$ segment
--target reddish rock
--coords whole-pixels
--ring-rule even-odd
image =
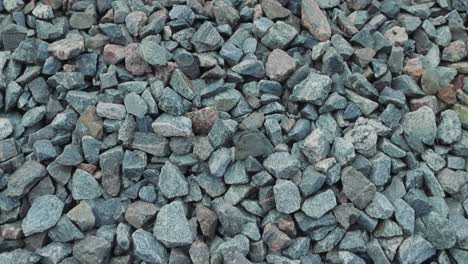
[[[214,237],[218,223],[218,217],[216,213],[212,210],[202,205],[198,205],[196,209],[196,217],[203,235],[209,238],[210,238]]]
[[[442,101],[448,104],[455,104],[457,101],[457,90],[454,85],[450,84],[446,85],[437,93],[437,98]]]
[[[291,240],[286,233],[283,232],[278,229],[275,225],[271,224],[267,224],[264,228],[263,237],[262,237],[264,241],[272,252],[279,252],[289,244]]]
[[[49,45],[48,50],[51,53],[60,60],[67,60],[73,58],[77,56],[84,51],[84,41],[83,37],[79,34],[72,33],[74,34],[68,34],[65,39],[58,40]]]
[[[78,165],[78,168],[83,170],[89,173],[90,174],[94,174],[94,171],[95,173],[97,168],[96,166],[91,164],[82,163]]]
[[[290,237],[296,237],[297,233],[297,231],[293,220],[291,219],[281,219],[278,223],[278,229],[285,233]]]
[[[75,70],[75,66],[70,64],[64,64],[63,67],[62,66],[64,72],[74,72]]]
[[[318,4],[315,0],[302,0],[301,16],[302,20],[302,24],[314,37],[316,39],[323,42],[331,38],[331,28],[326,16],[320,8]]]
[[[11,223],[5,224],[0,226],[0,238],[6,239],[9,240],[15,240],[20,239],[24,237],[21,226],[21,222],[14,222],[16,223]]]
[[[408,36],[406,32],[405,28],[396,26],[385,32],[384,36],[388,38],[392,43],[392,44],[396,44],[400,45],[404,42],[408,40]]]
[[[453,83],[454,87],[456,90],[461,89],[463,89],[464,85],[464,75],[462,74],[458,74]]]
[[[158,79],[162,81],[166,84],[169,81],[173,71],[177,68],[177,64],[173,62],[168,62],[168,64],[167,65],[153,66],[153,70],[154,76]]]
[[[434,96],[425,96],[425,97],[414,99],[413,98],[410,102],[410,105],[411,111],[415,111],[419,109],[419,108],[423,106],[428,106],[436,115],[439,111],[439,108],[437,98]]]
[[[453,42],[452,42],[442,50],[442,60],[451,62],[455,62],[459,61],[464,58],[467,54],[467,48],[466,43],[462,40],[457,40]]]
[[[106,46],[105,44],[103,51],[103,55],[105,62],[109,63],[110,64],[117,64],[125,59],[125,46],[113,44],[107,44]]]
[[[151,203],[142,201],[137,201],[129,205],[125,214],[125,220],[131,225],[136,228],[140,228],[149,224],[153,220],[160,208]]]
[[[413,59],[409,59],[404,67],[403,72],[410,76],[411,77],[415,80],[418,81],[422,75],[423,70],[423,66],[421,61],[417,58],[411,58]]]
[[[131,74],[136,75],[142,75],[146,73],[151,71],[151,69],[147,63],[140,57],[138,50],[139,44],[135,43],[130,43],[132,44],[127,45],[125,51],[125,65],[127,70],[131,72]]]
[[[280,49],[274,49],[269,55],[265,67],[266,71],[266,75],[271,79],[280,82],[284,81],[294,72],[296,65],[294,58],[290,57],[286,52]]]
[[[207,107],[202,109],[187,113],[187,115],[186,116],[190,118],[192,122],[192,128],[195,135],[204,135],[202,136],[208,135],[214,122],[218,119],[219,115],[218,111],[216,109],[209,107]]]

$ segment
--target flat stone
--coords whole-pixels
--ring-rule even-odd
[[[263,166],[271,173],[276,177],[280,179],[288,179],[294,176],[299,170],[299,161],[295,157],[290,154],[286,152],[275,152],[267,157],[263,162]]]
[[[9,119],[4,118],[0,118],[0,140],[2,140],[6,138],[12,134],[14,129],[13,125]]]
[[[317,194],[305,200],[302,206],[302,211],[307,215],[311,217],[316,219],[321,217],[331,210],[337,205],[335,195],[332,190],[327,190],[327,191]]]
[[[235,142],[236,150],[236,160],[246,160],[249,156],[254,157],[266,157],[273,152],[273,146],[269,140],[267,139],[263,133],[253,132],[247,132],[247,131],[240,134],[239,139]]]
[[[362,209],[368,205],[373,199],[376,192],[376,188],[374,184],[370,181],[361,173],[352,167],[347,167],[342,170],[342,174],[341,179],[343,186],[343,191],[346,196],[357,208]]]
[[[186,117],[181,116],[177,117],[166,114],[162,114],[153,122],[152,127],[154,132],[158,135],[165,137],[174,137],[178,136],[183,137],[187,137],[192,135],[192,123],[190,119]]]
[[[401,263],[422,263],[436,253],[435,249],[429,242],[419,235],[415,235],[408,238],[403,241],[399,248],[398,253],[398,258]]]
[[[125,96],[124,102],[127,113],[131,114],[139,118],[143,118],[146,114],[148,112],[148,108],[146,103],[141,97],[141,96],[134,92],[131,92]]]
[[[8,183],[8,187],[5,193],[10,197],[17,198],[21,198],[29,192],[33,186],[45,177],[47,173],[46,169],[43,165],[36,161],[27,161],[9,177]]]
[[[189,245],[193,242],[195,236],[192,232],[190,225],[185,215],[185,210],[182,203],[179,201],[175,201],[162,207],[159,212],[155,223],[153,232],[157,239],[162,242],[165,246],[170,248]]]
[[[64,204],[57,196],[53,195],[45,195],[35,199],[22,223],[22,229],[25,236],[29,236],[38,233],[43,232],[53,227],[59,220],[63,210]]]

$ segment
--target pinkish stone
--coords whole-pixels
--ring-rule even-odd
[[[107,63],[112,64],[117,64],[125,59],[125,46],[113,44],[108,44],[104,46],[104,47],[103,53],[104,59]]]
[[[329,23],[325,14],[320,8],[318,4],[315,0],[302,0],[302,4],[301,8],[302,12],[302,23],[305,28],[309,30],[309,31],[314,37],[316,39],[320,41],[325,41],[331,38],[331,29]]]
[[[409,59],[403,69],[403,72],[407,74],[411,77],[416,81],[418,81],[422,75],[423,70],[423,66],[421,61],[417,58],[411,58],[413,59]]]
[[[195,135],[208,135],[214,122],[218,119],[219,115],[218,111],[216,109],[209,107],[207,107],[202,109],[187,113],[187,117],[191,118],[192,124],[192,129]]]
[[[400,27],[396,26],[392,28],[385,32],[384,36],[388,38],[392,43],[392,44],[396,44],[400,45],[404,42],[408,40],[408,36],[405,29],[405,28]]]
[[[65,39],[58,40],[49,45],[48,50],[50,52],[57,58],[60,60],[67,60],[73,58],[77,56],[84,51],[84,40],[82,36],[78,34],[72,33],[74,34],[68,34]]]
[[[167,65],[157,65],[153,66],[154,74],[154,76],[158,79],[162,81],[166,84],[169,80],[171,76],[173,71],[177,68],[177,64],[173,62],[168,62]]]
[[[149,65],[140,57],[138,50],[139,44],[135,43],[130,43],[132,44],[127,45],[125,51],[125,65],[127,70],[131,72],[131,74],[136,75],[142,75],[146,73],[151,71],[151,69]]]
[[[419,109],[419,108],[423,106],[428,106],[436,115],[439,111],[439,108],[437,98],[434,96],[426,96],[424,97],[413,99],[410,101],[410,105],[411,111],[415,111]]]
[[[274,49],[269,55],[266,64],[266,74],[270,79],[281,82],[284,81],[294,72],[296,65],[294,58],[290,57],[286,52],[280,49]]]

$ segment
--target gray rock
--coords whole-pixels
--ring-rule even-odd
[[[332,156],[339,162],[341,166],[348,164],[348,162],[352,161],[355,157],[356,156],[355,151],[353,144],[347,141],[346,139],[342,138],[335,138],[334,141],[331,151]]]
[[[81,230],[85,231],[91,229],[95,224],[95,218],[90,205],[85,201],[81,201],[81,202],[69,211],[68,211],[67,215],[70,220],[78,226]]]
[[[391,202],[388,200],[386,196],[378,192],[377,192],[374,197],[374,198],[371,203],[370,203],[366,206],[365,211],[366,212],[368,216],[379,219],[389,219],[393,214],[395,209]]]
[[[80,263],[87,264],[94,264],[98,263],[100,264],[107,263],[110,255],[111,247],[111,243],[104,239],[96,236],[87,236],[83,239],[74,244],[73,249],[73,255]]]
[[[279,179],[273,188],[274,196],[275,197],[276,209],[280,212],[287,214],[291,214],[300,209],[301,197],[299,192],[299,188],[292,182],[287,180],[283,180]]]
[[[0,261],[1,263],[10,264],[15,264],[13,263],[22,264],[37,263],[41,260],[41,256],[36,253],[23,249],[16,249],[14,250],[0,253]]]
[[[232,160],[232,152],[230,149],[224,148],[220,148],[219,150],[215,151],[212,153],[208,162],[209,169],[211,174],[216,177],[222,177],[226,171],[227,167],[228,167]]]
[[[73,199],[78,200],[91,200],[97,198],[102,195],[102,190],[98,183],[94,177],[94,176],[78,168],[74,173],[72,177],[71,188]]]
[[[9,177],[8,182],[8,187],[5,193],[10,197],[17,198],[21,198],[29,192],[33,186],[45,177],[47,173],[46,169],[43,165],[36,161],[27,161]]]
[[[153,232],[157,239],[162,242],[165,246],[170,248],[189,245],[193,242],[195,236],[192,232],[190,225],[185,215],[185,210],[183,204],[179,201],[175,201],[162,207],[159,212],[155,223]]]
[[[305,200],[302,206],[302,211],[307,215],[313,218],[320,218],[329,211],[333,209],[337,205],[335,195],[332,190],[327,190],[327,191],[317,194],[312,197]]]
[[[142,229],[138,229],[132,234],[133,254],[138,258],[148,263],[166,263],[168,260],[168,255],[167,251],[161,243],[150,233]]]
[[[83,161],[82,151],[80,146],[75,144],[72,144],[65,146],[62,153],[57,157],[55,161],[60,164],[62,165],[69,166],[75,166],[79,164]]]
[[[288,179],[294,176],[299,170],[299,161],[295,157],[290,154],[286,152],[275,152],[269,156],[264,160],[263,165],[267,170],[277,178],[282,179]]]
[[[246,160],[249,156],[254,157],[266,157],[273,152],[273,147],[269,140],[265,136],[263,133],[255,132],[249,132],[251,131],[240,134],[239,139],[235,142],[236,152],[236,160]]]
[[[419,235],[414,235],[404,240],[400,246],[398,252],[398,258],[401,263],[421,263],[428,259],[436,253],[435,249],[429,242]]]
[[[199,53],[204,52],[216,50],[224,43],[223,39],[216,30],[210,22],[204,22],[200,27],[193,35],[191,41],[194,46]]]
[[[350,199],[353,204],[360,209],[362,209],[368,205],[374,198],[376,192],[376,188],[374,184],[370,181],[361,173],[352,167],[347,167],[342,170],[341,180],[343,187],[343,191],[347,198]]]
[[[244,60],[232,67],[232,70],[237,73],[248,76],[258,78],[263,78],[265,75],[265,68],[262,62],[258,60],[252,59],[247,59],[245,60]]]
[[[64,243],[82,239],[85,237],[81,231],[73,224],[67,216],[63,216],[57,223],[54,227],[49,230],[48,235],[51,239],[53,241],[58,242],[62,242]]]
[[[461,135],[461,123],[457,113],[452,110],[446,110],[440,114],[442,118],[438,127],[437,134],[437,138],[444,144],[451,144],[459,140]]]
[[[13,125],[9,119],[4,118],[0,118],[0,140],[2,140],[6,138],[12,134],[14,129]]]
[[[266,46],[271,49],[283,49],[287,47],[292,41],[296,36],[298,32],[294,27],[281,21],[277,21],[273,26],[272,25],[261,39],[262,44]]]
[[[165,137],[176,137],[178,136],[183,137],[187,137],[192,135],[192,124],[190,119],[186,117],[181,116],[177,117],[166,114],[162,114],[153,122],[152,127],[154,132],[158,135]]]
[[[324,131],[319,128],[314,130],[306,137],[302,146],[302,151],[303,153],[311,163],[316,163],[322,160],[328,156],[330,150],[330,146]]]
[[[391,176],[390,175],[391,170],[392,162],[391,158],[381,152],[380,152],[376,155],[370,160],[371,164],[371,173],[370,171],[369,179],[377,186],[381,186],[387,183]]]
[[[35,199],[22,223],[22,230],[26,237],[38,233],[43,232],[53,227],[59,220],[63,210],[64,204],[57,196],[53,195],[45,195]]]
[[[138,51],[142,59],[146,62],[151,65],[166,65],[171,58],[172,58],[172,54],[165,49],[164,47],[157,43],[154,39],[150,38],[146,38],[141,41],[141,43],[138,48]]]
[[[126,112],[135,116],[139,118],[143,118],[146,114],[148,112],[148,108],[146,103],[137,93],[133,92],[131,92],[125,96],[124,102],[126,110]]]
[[[167,161],[162,168],[159,177],[158,186],[161,192],[165,197],[170,199],[175,197],[184,196],[188,194],[189,190],[187,181],[182,173],[177,166],[168,161]]]
[[[314,72],[310,72],[306,79],[305,79],[294,87],[293,92],[290,97],[291,100],[298,102],[302,102],[311,103],[317,105],[321,105],[325,101],[328,96],[328,94],[331,90],[331,85],[332,81],[328,76],[324,75],[320,75]]]
[[[404,132],[408,136],[409,140],[415,140],[429,145],[433,144],[437,134],[437,129],[434,112],[427,106],[423,106],[415,111],[406,114],[403,119],[401,124]]]
[[[99,102],[97,105],[96,110],[97,110],[97,114],[101,117],[109,119],[122,120],[125,118],[126,112],[125,106],[121,104]]]
[[[437,179],[439,180],[441,186],[444,191],[450,194],[454,194],[458,192],[463,185],[468,181],[467,173],[463,171],[454,171],[446,168],[446,169],[441,170],[437,175]]]

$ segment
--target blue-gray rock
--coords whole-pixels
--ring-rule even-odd
[[[162,168],[159,176],[158,187],[160,191],[165,197],[170,199],[175,197],[184,196],[188,194],[189,190],[187,181],[182,173],[177,166],[169,161],[167,161]]]
[[[9,177],[8,182],[8,187],[5,193],[10,197],[17,198],[21,198],[29,192],[33,186],[45,177],[47,173],[46,169],[43,165],[36,161],[27,161]]]
[[[176,137],[178,136],[183,137],[187,137],[192,135],[192,124],[190,119],[186,117],[182,116],[177,117],[166,114],[161,114],[152,124],[152,128],[156,134],[165,137]]]
[[[139,118],[143,118],[146,114],[148,112],[148,108],[146,103],[141,97],[141,96],[134,92],[131,92],[125,96],[124,102],[126,110],[126,112],[135,116]]]
[[[111,246],[112,246],[110,242],[103,238],[95,236],[86,236],[85,238],[75,243],[73,247],[73,255],[80,263],[85,264],[102,264],[107,263],[110,257]]]
[[[74,173],[72,177],[71,188],[73,199],[78,200],[91,200],[97,198],[102,195],[102,190],[98,183],[94,177],[94,176],[83,170],[77,169]]]
[[[274,25],[270,27],[263,37],[261,39],[261,43],[271,49],[283,49],[287,47],[292,41],[296,36],[298,32],[294,27],[281,21],[277,21]]]
[[[423,106],[415,111],[407,113],[404,117],[401,124],[404,132],[408,139],[409,140],[415,140],[429,145],[433,144],[437,134],[437,129],[434,112],[427,106]]]
[[[327,190],[327,191],[317,194],[305,200],[302,206],[302,211],[307,215],[311,217],[316,219],[321,217],[329,211],[333,209],[337,204],[334,192],[331,190]]]
[[[291,214],[300,209],[301,198],[300,194],[299,189],[292,181],[279,179],[273,188],[274,195],[275,199],[276,209],[280,212],[287,214]]]
[[[299,169],[299,160],[292,155],[286,152],[275,152],[267,157],[263,162],[263,166],[272,174],[277,178],[282,179],[288,179],[292,177],[298,173]]]
[[[357,208],[362,209],[366,207],[373,199],[376,192],[376,188],[374,184],[370,181],[361,173],[352,167],[347,167],[342,170],[341,180],[343,187],[343,192],[346,196]]]
[[[435,248],[426,240],[422,236],[418,235],[413,236],[409,237],[403,241],[399,248],[398,253],[398,258],[401,263],[409,264],[410,263],[422,263],[429,258],[433,256],[436,252]]]
[[[162,207],[159,212],[155,223],[153,232],[157,239],[162,242],[165,246],[170,248],[189,245],[192,243],[196,235],[192,233],[192,229],[185,215],[185,210],[183,204],[179,201],[175,201]]]
[[[54,226],[59,220],[63,210],[64,204],[57,196],[53,195],[45,195],[35,199],[22,223],[22,230],[25,236],[29,236],[38,233],[46,231]]]
[[[132,234],[133,254],[139,259],[151,264],[166,263],[168,260],[168,255],[167,251],[164,247],[151,233],[146,231],[142,229],[138,229]]]
[[[291,100],[298,102],[302,102],[311,103],[317,105],[321,105],[328,98],[328,94],[331,90],[331,86],[332,82],[330,78],[325,75],[321,75],[314,72],[310,72],[306,79],[305,79],[294,87],[293,91],[290,97]]]

